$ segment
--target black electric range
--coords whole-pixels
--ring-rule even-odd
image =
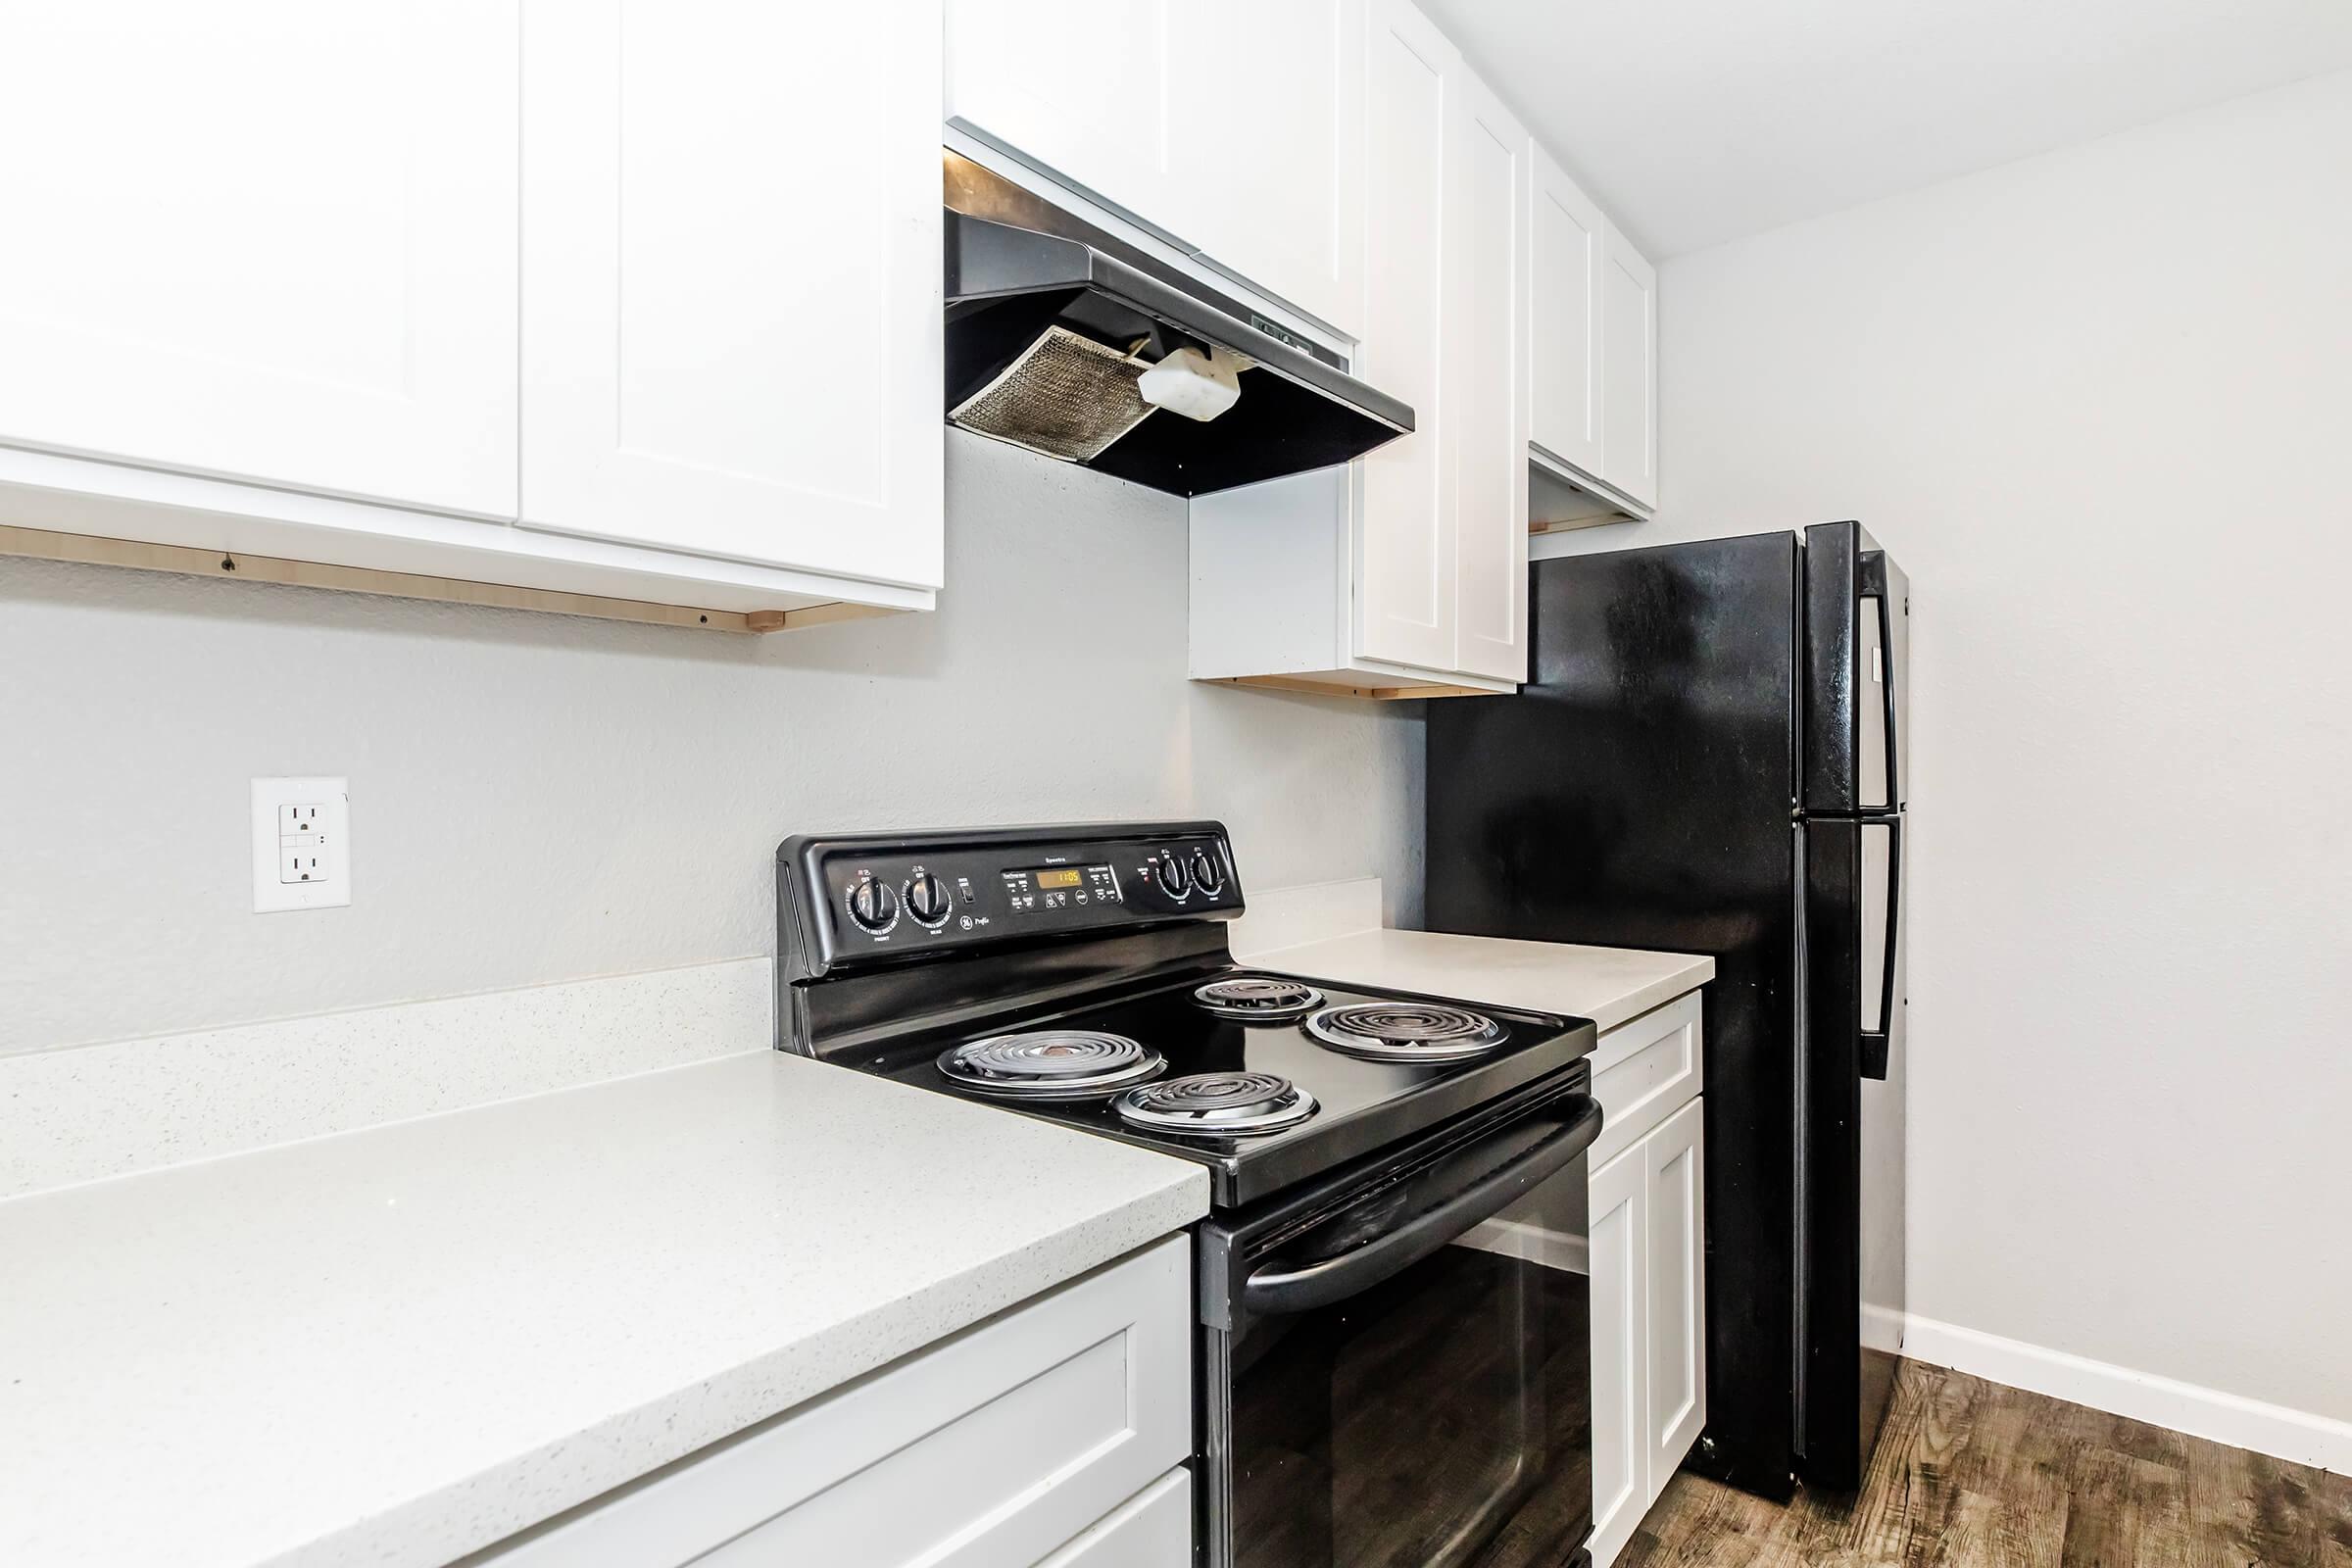
[[[1556,1223],[1584,1225],[1586,1157],[1602,1118],[1590,1094],[1591,1021],[1250,968],[1232,959],[1223,926],[1245,907],[1241,878],[1222,825],[1200,821],[790,838],[778,848],[778,1049],[1198,1161],[1211,1173],[1211,1216],[1198,1227],[1200,1561],[1211,1568],[1322,1568],[1395,1562],[1442,1568],[1524,1568],[1582,1560],[1591,1523],[1589,1281],[1533,1257],[1496,1219],[1541,1190]],[[1440,1463],[1395,1451],[1422,1418],[1453,1432]]]
[[[1243,1205],[1363,1157],[1567,1067],[1591,1048],[1571,1020],[1490,1006],[1476,1011],[1507,1032],[1492,1054],[1477,1061],[1443,1066],[1349,1056],[1309,1033],[1303,1020],[1330,1007],[1393,1007],[1404,1016],[1429,1017],[1446,1003],[1212,962],[1119,999],[1013,1011],[993,1020],[983,1034],[956,1023],[916,1029],[882,1048],[861,1050],[848,1065],[1201,1161],[1212,1171],[1212,1200],[1219,1208]],[[1163,1070],[1130,1089],[1148,1117],[1153,1094],[1171,1102],[1180,1124],[1163,1128],[1131,1120],[1123,1096],[1038,1100],[1006,1095],[955,1077],[943,1062],[959,1048],[1000,1039],[1018,1048],[1024,1037],[1042,1037],[1043,1048],[1083,1051],[1101,1041],[1131,1042],[1165,1061]],[[1244,1018],[1217,1015],[1195,993],[1239,976],[1301,988],[1318,1001],[1302,1015]],[[1217,1079],[1200,1110],[1168,1092],[1168,1086],[1202,1077]],[[1269,1095],[1260,1113],[1252,1098],[1278,1080],[1294,1087],[1305,1102]],[[1264,1123],[1262,1130],[1218,1133],[1219,1117]]]

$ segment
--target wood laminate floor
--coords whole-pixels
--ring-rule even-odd
[[[2352,1568],[2352,1479],[2274,1459],[1919,1363],[1906,1362],[1865,1486],[1853,1496],[1800,1492],[1789,1505],[1771,1503],[1688,1474],[1677,1475],[1617,1561],[1624,1568]]]

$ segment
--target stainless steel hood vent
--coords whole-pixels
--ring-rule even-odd
[[[1192,496],[1344,463],[1414,428],[1412,409],[1349,376],[1345,360],[952,151],[946,155],[946,411],[956,424],[1159,490]],[[1183,397],[1157,408],[1147,374],[1166,360],[1177,382],[1199,368],[1206,397]],[[1176,412],[1189,405],[1208,418]]]

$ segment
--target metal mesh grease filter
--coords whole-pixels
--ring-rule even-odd
[[[1131,361],[1124,352],[1054,324],[1005,368],[949,415],[955,424],[1063,462],[1083,463],[1093,459],[1152,412],[1135,385],[1150,365]]]

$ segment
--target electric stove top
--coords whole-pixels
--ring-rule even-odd
[[[1242,908],[1241,885],[1221,827],[1207,823],[788,840],[779,852],[779,1044],[837,1063],[1199,1161],[1210,1169],[1214,1206],[1236,1208],[1342,1167],[1573,1068],[1595,1041],[1589,1021],[1238,966],[1227,952],[1221,923]]]
[[[1302,1017],[1246,1021],[1214,1013],[1193,999],[1198,986],[1229,976],[1262,976],[1269,971],[1228,965],[1181,973],[1135,995],[991,1017],[984,1032],[953,1024],[923,1026],[846,1059],[846,1063],[919,1087],[1005,1105],[1031,1115],[1190,1158],[1210,1166],[1218,1204],[1246,1203],[1294,1182],[1331,1169],[1565,1068],[1590,1052],[1592,1041],[1571,1019],[1489,1006],[1458,1005],[1501,1027],[1500,1040],[1478,1058],[1422,1062],[1369,1059],[1338,1050],[1309,1032]],[[1082,1099],[996,1093],[950,1074],[940,1059],[960,1045],[1042,1031],[1129,1041],[1165,1061],[1163,1072]],[[1122,1102],[1172,1082],[1205,1076],[1279,1079],[1313,1099],[1311,1114],[1265,1131],[1223,1133],[1140,1125],[1121,1112]],[[1424,1005],[1431,1000],[1307,978],[1329,1006]]]

